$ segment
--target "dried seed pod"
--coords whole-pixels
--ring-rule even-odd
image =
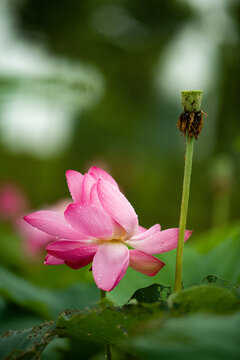
[[[178,119],[177,126],[179,129],[184,135],[184,136],[188,135],[191,137],[195,137],[195,139],[198,139],[198,137],[201,132],[203,125],[204,120],[203,115],[207,116],[206,115],[206,114],[201,111],[191,112],[186,111],[181,113],[180,117]]]
[[[187,135],[191,137],[195,137],[196,140],[198,137],[201,132],[203,125],[203,115],[208,116],[200,110],[201,104],[202,95],[202,91],[198,90],[197,91],[193,90],[194,91],[181,91],[181,100],[184,111],[181,114],[178,120],[177,125],[179,129],[185,136]]]

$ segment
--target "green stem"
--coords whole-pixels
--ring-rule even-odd
[[[186,226],[187,216],[188,210],[189,196],[191,176],[192,164],[193,153],[194,143],[194,138],[187,136],[186,150],[184,175],[183,188],[181,208],[180,216],[179,229],[179,233],[177,251],[176,263],[175,284],[175,292],[180,291],[182,286],[182,273],[183,255],[184,241]]]
[[[108,344],[106,344],[105,347],[105,358],[108,360],[112,360],[111,349],[110,345]],[[100,301],[103,302],[106,298],[106,291],[100,289]]]
[[[107,360],[112,360],[111,348],[110,345],[105,345],[105,350],[106,356],[105,356]]]

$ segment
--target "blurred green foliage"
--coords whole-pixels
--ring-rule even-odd
[[[240,251],[240,193],[239,184],[240,172],[239,77],[239,40],[219,41],[213,67],[217,69],[215,83],[203,92],[203,110],[208,114],[201,137],[197,143],[193,166],[188,225],[194,232],[184,251],[183,285],[185,289],[177,300],[172,299],[174,309],[165,302],[174,283],[175,251],[158,256],[166,265],[153,279],[129,269],[121,282],[108,296],[115,305],[122,306],[130,300],[128,307],[137,305],[132,314],[125,308],[99,310],[91,313],[99,297],[89,267],[76,271],[64,266],[43,266],[43,254],[31,259],[24,251],[20,237],[15,228],[5,221],[0,226],[0,331],[27,329],[40,324],[45,320],[53,320],[63,309],[92,307],[83,314],[62,314],[57,321],[70,329],[74,321],[75,336],[70,339],[55,339],[53,332],[46,340],[44,331],[49,332],[49,325],[33,341],[30,329],[8,335],[13,340],[9,351],[3,337],[5,356],[13,348],[30,349],[29,358],[46,347],[40,359],[79,359],[79,347],[83,359],[103,359],[103,344],[107,337],[126,353],[114,352],[114,359],[174,359],[237,359],[239,352],[239,312],[225,316],[226,308],[234,311],[240,273],[239,257]],[[50,77],[31,77],[16,78],[16,74],[0,75],[0,129],[2,137],[2,110],[14,94],[26,90],[30,93],[39,93],[57,107],[66,104],[74,109],[67,120],[71,129],[70,143],[53,156],[37,157],[33,152],[13,151],[0,139],[1,170],[0,180],[16,182],[25,192],[31,209],[43,208],[69,196],[64,173],[69,168],[83,172],[93,165],[102,166],[113,175],[139,215],[141,225],[148,227],[159,222],[163,228],[178,226],[184,159],[184,139],[178,134],[176,123],[181,110],[179,97],[172,98],[156,87],[156,70],[163,61],[169,44],[190,24],[196,24],[203,35],[204,17],[186,1],[160,1],[101,0],[67,1],[27,0],[19,3],[9,1],[17,21],[20,37],[39,47],[44,43],[51,57],[65,59],[72,71],[69,79],[59,66]],[[236,29],[240,27],[240,3],[229,0],[226,11]],[[95,335],[88,335],[88,329],[96,323]],[[80,76],[74,76],[75,65],[79,67]],[[180,311],[168,319],[169,311]],[[102,338],[96,342],[95,336],[100,331]],[[31,119],[37,128],[38,117]],[[210,288],[208,296],[203,296],[206,289]],[[215,307],[220,308],[220,314],[215,314]],[[218,25],[213,18],[212,29]],[[210,273],[201,286],[195,288]],[[126,341],[129,331],[132,337]],[[147,305],[140,299],[147,299]]]
[[[68,148],[61,154],[52,158],[39,159],[21,154],[13,154],[1,146],[0,153],[2,161],[1,171],[4,178],[16,180],[23,186],[32,203],[33,208],[52,203],[63,197],[68,195],[64,177],[66,169],[75,169],[82,172],[92,164],[104,164],[123,188],[139,214],[141,223],[146,227],[158,221],[165,228],[177,225],[178,221],[182,182],[184,143],[176,130],[176,122],[181,110],[178,97],[173,102],[162,93],[156,94],[153,78],[154,70],[163,57],[167,46],[186,24],[201,21],[200,15],[185,3],[177,1],[140,1],[60,1],[51,1],[27,0],[18,7],[18,24],[21,25],[22,35],[36,43],[43,37],[52,54],[77,61],[82,60],[97,67],[104,77],[106,83],[104,97],[92,108],[75,115],[74,136]],[[239,107],[237,97],[239,87],[238,44],[230,42],[218,51],[220,66],[217,88],[206,93],[203,102],[203,110],[208,113],[202,137],[197,144],[193,169],[189,223],[190,229],[203,230],[211,225],[216,195],[212,192],[207,175],[210,165],[209,161],[220,153],[224,153],[233,159],[234,173],[235,179],[239,178],[240,165],[237,151],[233,145],[239,132],[239,123],[238,119]],[[234,220],[239,214],[240,195],[236,180],[232,185],[230,212],[230,218]],[[231,3],[228,10],[237,25],[237,15],[238,3]],[[200,156],[204,151],[204,145],[211,146],[213,140],[214,147],[206,157]],[[139,26],[125,26],[122,17],[127,22],[135,21]],[[217,101],[218,106],[214,111],[211,105]],[[115,31],[121,25],[122,32]]]

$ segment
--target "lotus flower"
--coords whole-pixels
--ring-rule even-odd
[[[16,184],[9,182],[5,183],[1,183],[0,186],[0,219],[3,220],[9,220],[11,221],[21,214],[23,212],[27,205],[27,199],[24,194],[21,188]]]
[[[165,264],[151,254],[159,254],[176,248],[178,237],[178,228],[173,228],[162,231],[158,223],[147,230],[138,225],[138,218],[132,206],[119,189],[115,180],[106,172],[93,166],[85,175],[72,170],[67,171],[66,175],[69,189],[74,202],[67,207],[63,215],[52,211],[39,211],[26,216],[25,220],[33,226],[57,238],[55,242],[48,245],[46,249],[48,253],[45,260],[45,264],[52,265],[65,264],[74,269],[80,268],[92,263],[92,270],[94,279],[98,287],[105,291],[110,291],[118,284],[125,274],[128,267],[150,276],[154,276]],[[186,230],[185,241],[190,237],[191,232]]]
[[[41,254],[43,249],[45,249],[46,245],[55,240],[55,237],[50,235],[50,234],[33,227],[23,220],[22,216],[17,218],[14,224],[17,232],[20,234],[23,242],[23,247],[24,251],[29,257],[34,259]],[[63,214],[66,207],[71,203],[70,199],[63,199],[58,202],[48,209]]]

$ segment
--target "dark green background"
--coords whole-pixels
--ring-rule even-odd
[[[103,96],[95,106],[75,115],[74,136],[69,147],[58,156],[44,160],[22,154],[13,154],[1,145],[0,149],[1,163],[1,178],[17,181],[24,188],[32,203],[32,208],[37,208],[46,203],[51,204],[60,198],[68,195],[64,174],[67,169],[75,169],[83,172],[93,163],[103,161],[124,190],[138,213],[141,223],[145,226],[160,222],[164,228],[178,226],[184,159],[184,142],[176,128],[176,122],[180,112],[180,94],[173,100],[161,92],[157,93],[154,84],[154,69],[161,60],[168,45],[187,23],[199,23],[204,20],[191,6],[179,1],[89,1],[28,0],[17,6],[17,19],[23,36],[37,44],[43,42],[52,54],[76,61],[80,60],[93,65],[102,73],[105,83],[105,91]],[[213,210],[218,191],[212,191],[219,186],[218,182],[211,184],[209,173],[212,167],[212,161],[220,154],[226,155],[232,167],[233,175],[228,180],[228,174],[222,174],[224,183],[226,177],[231,199],[229,219],[236,219],[239,215],[240,192],[238,184],[240,164],[239,159],[239,54],[239,42],[222,41],[218,47],[218,61],[217,80],[214,87],[205,89],[202,108],[208,115],[202,134],[195,148],[188,226],[198,231],[209,228],[212,224]],[[113,5],[118,6],[127,11],[148,30],[148,39],[137,38],[131,33],[117,41],[98,32],[91,24],[91,19],[96,10]],[[230,2],[227,11],[235,26],[239,27],[239,2]],[[212,32],[216,24],[212,23]],[[228,219],[220,219],[221,223]]]

